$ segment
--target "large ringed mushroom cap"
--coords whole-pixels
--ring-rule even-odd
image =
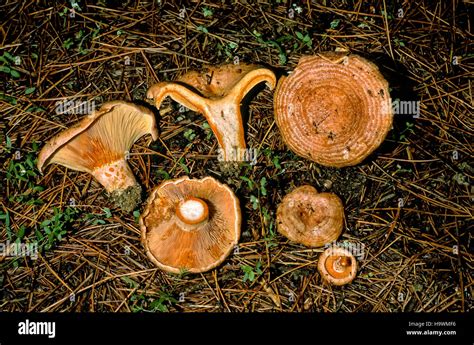
[[[141,188],[138,184],[126,160],[131,146],[143,135],[150,134],[155,141],[158,137],[155,118],[153,112],[142,106],[123,101],[112,101],[103,104],[100,109],[85,117],[76,125],[61,132],[48,141],[39,153],[37,165],[40,173],[46,165],[54,163],[62,165],[70,169],[92,174],[100,184],[104,186],[114,203],[127,212],[133,210],[140,201],[141,193]]]
[[[221,264],[237,244],[240,237],[241,225],[241,215],[239,201],[230,188],[220,183],[212,177],[208,177],[201,179],[190,179],[186,176],[178,179],[163,182],[152,191],[148,199],[146,207],[139,220],[141,229],[141,235],[142,243],[150,260],[158,267],[168,272],[179,273],[184,270],[193,273],[205,272]]]
[[[202,71],[190,71],[174,82],[161,82],[150,87],[147,93],[147,98],[153,98],[157,108],[159,108],[164,99],[169,96],[177,102],[192,110],[204,115],[217,139],[221,149],[223,161],[242,161],[246,147],[242,117],[240,108],[243,98],[257,85],[265,81],[272,90],[276,83],[276,75],[270,70],[258,65],[241,63],[237,65],[231,64],[207,67]]]
[[[325,166],[342,167],[358,164],[373,152],[384,140],[392,125],[393,115],[387,82],[374,64],[359,56],[328,52],[312,56],[302,57],[294,71],[287,77],[281,77],[276,90],[274,103],[275,119],[284,140],[290,149],[299,155]]]
[[[344,285],[350,283],[355,277],[357,273],[357,262],[355,257],[348,249],[335,246],[331,246],[323,252],[318,261],[318,270],[323,278],[326,281],[334,285]]]
[[[314,187],[308,185],[304,185],[295,189],[284,197],[277,209],[277,230],[286,237],[292,241],[303,244],[310,247],[321,247],[337,239],[342,232],[343,226],[344,211],[342,203],[339,197],[332,193],[318,193]]]

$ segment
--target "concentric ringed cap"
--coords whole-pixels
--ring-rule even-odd
[[[312,56],[306,56],[301,58],[295,70],[287,77],[281,77],[275,93],[274,109],[276,122],[286,144],[297,154],[325,166],[339,167],[356,165],[365,159],[382,143],[391,127],[393,117],[388,84],[374,64],[359,56],[328,52]]]

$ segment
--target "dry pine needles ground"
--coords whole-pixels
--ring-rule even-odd
[[[1,168],[0,240],[39,241],[41,250],[37,259],[8,257],[0,263],[0,311],[351,311],[472,311],[473,269],[472,238],[473,163],[472,158],[472,24],[468,16],[469,1],[361,1],[230,1],[204,2],[128,1],[122,8],[107,1],[74,1],[66,6],[43,1],[20,2],[8,0],[0,5],[0,43],[2,60],[0,100]],[[260,149],[256,165],[243,166],[238,176],[224,176],[217,165],[217,143],[202,117],[167,100],[159,114],[160,138],[147,149],[146,138],[134,145],[129,162],[147,193],[165,178],[214,176],[234,189],[240,199],[245,219],[239,248],[217,269],[204,274],[167,275],[151,265],[142,248],[136,215],[109,208],[101,187],[89,176],[53,164],[41,176],[33,166],[38,150],[51,136],[79,120],[84,115],[57,113],[57,102],[73,100],[101,103],[113,99],[142,101],[149,86],[159,81],[173,80],[189,69],[198,69],[207,64],[239,61],[264,63],[285,72],[294,68],[301,55],[337,49],[351,51],[376,63],[389,81],[393,99],[420,101],[419,116],[396,114],[394,127],[384,144],[367,161],[355,167],[338,169],[325,168],[298,157],[287,150],[274,123],[271,91],[263,90],[250,104],[246,136],[249,147]],[[315,265],[322,249],[310,249],[291,243],[275,231],[275,207],[286,193],[304,182],[315,186],[318,190],[336,192],[345,203],[346,220],[342,239],[365,249],[358,276],[352,284],[334,288],[323,283]]]

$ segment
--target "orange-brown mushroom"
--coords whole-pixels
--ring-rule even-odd
[[[140,224],[142,236],[142,243],[150,260],[158,267],[168,272],[177,273],[184,271],[195,273],[208,271],[223,262],[237,244],[240,237],[241,225],[241,217],[239,201],[230,188],[220,183],[211,177],[200,179],[190,179],[186,176],[175,180],[169,180],[162,183],[152,191],[148,199],[146,208],[140,218]]]
[[[374,64],[357,55],[346,56],[340,53],[323,53],[316,56],[306,56],[301,58],[297,67],[289,76],[281,78],[276,89],[274,103],[275,119],[283,139],[290,149],[299,155],[325,166],[341,167],[358,164],[373,152],[384,140],[392,125],[393,114],[391,106],[388,84]]]
[[[308,185],[304,185],[295,189],[284,197],[277,209],[277,230],[286,237],[295,242],[303,244],[310,247],[321,247],[337,239],[341,234],[343,227],[344,209],[341,201],[338,196],[332,193],[318,193],[314,187]]]
[[[346,248],[334,246],[331,246],[323,252],[318,261],[318,270],[324,280],[334,285],[342,285],[350,283],[355,277],[357,273],[357,261],[353,254]]]
[[[167,96],[193,111],[199,112],[204,115],[217,139],[222,151],[221,157],[223,161],[241,161],[245,155],[246,144],[240,107],[243,99],[257,84],[264,82],[272,89],[276,83],[275,74],[270,70],[261,66],[249,64],[242,64],[236,65],[232,64],[215,67],[208,67],[203,72],[190,71],[175,82],[162,82],[151,86],[147,93],[148,97],[154,99],[155,104],[158,109]]]
[[[126,160],[131,146],[143,135],[150,134],[155,141],[159,137],[153,112],[144,107],[123,101],[111,101],[103,104],[100,110],[95,111],[81,120],[78,124],[58,134],[46,143],[39,154],[37,166],[40,171],[48,164],[55,163],[77,171],[87,172],[94,176],[99,183],[104,186],[113,202],[127,212],[133,210],[141,200],[141,187],[137,182]]]

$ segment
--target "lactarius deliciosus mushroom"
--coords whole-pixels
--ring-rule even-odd
[[[154,85],[147,91],[147,96],[154,99],[157,109],[168,95],[174,100],[193,111],[199,112],[204,115],[217,139],[222,151],[221,157],[223,161],[242,161],[245,154],[246,144],[241,113],[241,103],[244,97],[258,84],[265,82],[272,90],[276,83],[275,74],[270,70],[261,66],[249,64],[242,64],[236,65],[232,64],[215,67],[208,67],[203,72],[192,71],[184,75],[176,82],[162,82]]]
[[[45,144],[39,155],[37,166],[40,171],[47,165],[53,163],[59,164],[74,170],[90,173],[107,191],[112,202],[126,212],[133,210],[141,200],[141,187],[137,182],[126,160],[128,157],[131,146],[142,136],[150,134],[155,141],[158,136],[154,114],[147,108],[123,101],[113,101],[106,103],[98,110],[87,116],[74,126],[58,134]]]
[[[342,203],[338,196],[332,193],[318,193],[314,187],[308,185],[304,185],[295,189],[284,197],[277,209],[277,230],[286,237],[292,241],[303,244],[310,247],[321,247],[337,239],[341,234],[343,227],[344,212]]]
[[[344,56],[339,53],[323,53],[316,56],[307,56],[301,58],[295,70],[287,77],[282,77],[279,82],[275,94],[274,107],[276,123],[286,144],[297,154],[325,166],[342,167],[358,164],[373,152],[383,141],[392,125],[393,114],[391,106],[388,84],[374,64],[357,55]]]
[[[326,249],[320,257],[318,263],[318,270],[324,280],[334,285],[343,285],[351,282],[355,277],[357,273],[357,262],[354,256],[348,249],[331,245],[328,249]]]
[[[168,272],[177,273],[184,271],[195,273],[207,271],[219,265],[230,253],[237,244],[240,237],[241,225],[241,213],[238,199],[231,190],[211,177],[207,177],[203,179],[191,179],[185,177],[174,180],[165,181],[152,191],[148,199],[146,208],[140,218],[140,224],[142,235],[142,243],[150,260],[158,267]]]

